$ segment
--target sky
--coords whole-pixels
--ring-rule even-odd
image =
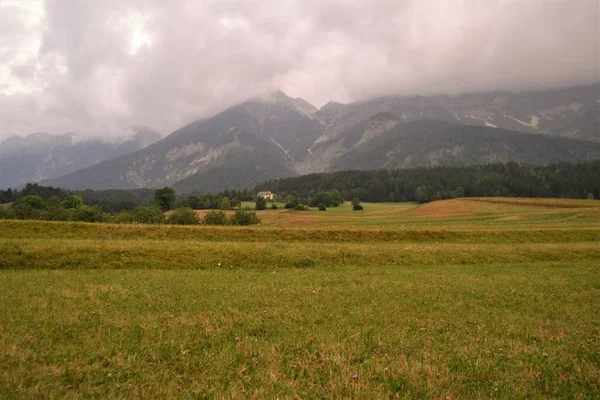
[[[16,134],[75,132],[80,137],[122,137],[132,125],[145,125],[165,135],[196,119],[208,117],[236,103],[278,88],[293,97],[301,97],[319,107],[331,100],[342,102],[358,101],[384,95],[449,94],[495,90],[519,91],[562,87],[600,81],[600,0],[563,1],[557,0],[426,0],[410,1],[388,0],[168,0],[0,0],[0,139]]]

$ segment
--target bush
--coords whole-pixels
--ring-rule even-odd
[[[13,219],[15,218],[15,214],[12,208],[0,205],[0,219]]]
[[[177,225],[196,225],[200,223],[200,220],[198,216],[191,208],[187,207],[181,207],[172,212],[167,219],[167,223]]]
[[[83,204],[83,198],[80,196],[73,195],[69,195],[65,197],[65,199],[61,202],[61,206],[67,209],[76,209],[82,206]]]
[[[140,223],[155,224],[160,224],[165,222],[165,217],[160,207],[156,205],[149,206],[138,206],[134,208],[131,212],[121,212],[117,217],[118,222]]]
[[[30,207],[34,209],[40,209],[44,208],[44,200],[41,196],[37,195],[28,195],[21,197],[18,201],[18,205],[21,205]]]
[[[353,206],[358,205],[360,205],[361,202],[360,199],[355,197],[356,198],[353,198],[351,202]]]
[[[322,203],[321,202],[318,206],[319,211],[326,211],[326,206]]]
[[[48,199],[46,209],[42,213],[41,217],[45,220],[52,221],[68,221],[74,219],[74,209],[66,209],[58,205],[49,206],[50,202]]]
[[[277,204],[273,203],[271,206],[271,209],[274,210],[278,209],[278,208]]]
[[[294,207],[294,211],[308,211],[309,209],[309,207],[303,204],[298,204],[298,205]]]
[[[13,206],[12,210],[16,219],[26,220],[31,219],[41,219],[42,214],[42,210],[33,207],[27,203],[23,203],[19,202],[19,203]]]
[[[73,211],[73,219],[77,221],[90,222],[102,222],[106,221],[109,217],[107,214],[103,213],[99,206],[91,206],[83,205]]]
[[[226,213],[220,210],[212,210],[207,212],[203,218],[203,224],[208,225],[228,225],[229,219]]]
[[[222,210],[231,210],[232,208],[232,207],[231,203],[227,197],[223,197],[219,205],[219,208]]]
[[[256,225],[260,223],[260,219],[257,217],[256,212],[252,211],[248,209],[239,209],[235,211],[235,214],[231,218],[230,223],[233,225]]]
[[[264,197],[260,196],[259,195],[256,199],[255,208],[257,210],[265,210],[266,208],[266,200]]]
[[[363,210],[363,207],[359,204],[355,204],[357,205],[354,205],[352,209],[354,210],[352,211],[359,211]]]

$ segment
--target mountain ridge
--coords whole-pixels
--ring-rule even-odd
[[[319,109],[300,98],[293,98],[280,91],[271,92],[232,106],[209,118],[193,122],[176,130],[166,137],[142,150],[100,163],[47,182],[64,188],[130,188],[175,185],[180,189],[209,191],[247,188],[259,180],[346,168],[391,167],[369,157],[385,157],[393,165],[405,168],[421,165],[459,165],[498,160],[533,162],[574,162],[600,158],[597,147],[600,143],[600,83],[557,90],[519,93],[499,92],[467,94],[453,97],[441,96],[386,97],[348,104],[329,102]],[[553,140],[553,136],[571,138],[573,141]],[[441,148],[436,142],[444,143],[450,148]],[[413,155],[405,155],[407,149],[412,149]],[[542,148],[548,155],[540,154]]]

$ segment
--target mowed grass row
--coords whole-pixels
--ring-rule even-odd
[[[597,260],[527,264],[517,263],[458,265],[378,266],[376,262],[368,268],[349,266],[331,269],[232,270],[212,269],[201,271],[169,270],[0,271],[2,286],[0,293],[0,398],[10,398],[292,398],[311,399],[324,398],[452,398],[596,398],[600,390],[600,276]]]
[[[135,239],[169,241],[240,241],[247,242],[292,241],[359,242],[371,241],[382,242],[388,241],[432,243],[557,243],[591,241],[600,242],[600,225],[592,227],[580,227],[568,225],[558,228],[532,226],[509,229],[484,228],[468,223],[456,227],[422,228],[413,229],[403,228],[396,230],[352,229],[293,229],[293,225],[283,229],[262,229],[258,227],[227,227],[116,224],[69,222],[28,221],[0,220],[0,240],[9,239],[53,239],[76,240],[130,240]]]
[[[131,240],[78,240],[44,239],[40,240],[2,239],[0,243],[0,269],[204,269],[211,268],[228,269],[333,268],[350,265],[368,268],[372,266],[389,265],[423,265],[508,263],[520,262],[529,264],[538,262],[559,261],[593,260],[600,263],[600,246],[599,242],[499,244],[466,243],[462,244],[438,242],[424,243],[396,242],[300,242],[272,241],[259,243],[238,241],[226,242]]]

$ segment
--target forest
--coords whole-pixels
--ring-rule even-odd
[[[383,169],[366,171],[356,170],[312,174],[298,177],[271,180],[255,187],[254,191],[271,191],[281,196],[294,196],[300,198],[312,198],[320,192],[338,189],[345,200],[356,198],[369,202],[383,202],[414,201],[422,203],[443,199],[463,197],[506,197],[579,198],[596,199],[600,198],[600,161],[574,164],[563,163],[539,166],[518,163],[494,164],[466,167],[442,167],[390,170]]]

